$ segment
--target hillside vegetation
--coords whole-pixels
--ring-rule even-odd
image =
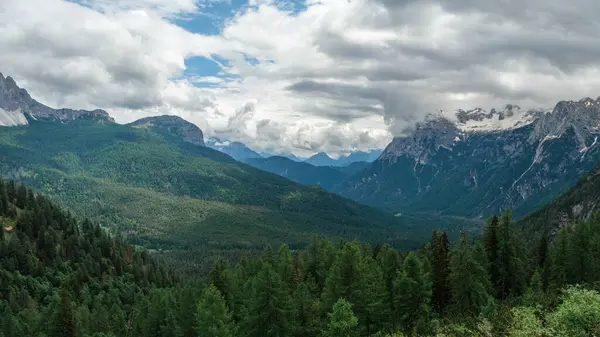
[[[220,259],[211,270],[207,282],[192,278],[180,278],[145,251],[137,249],[117,237],[107,235],[99,226],[87,220],[79,221],[41,196],[21,186],[0,181],[0,336],[93,337],[270,337],[483,336],[594,336],[600,334],[600,268],[597,259],[600,249],[600,216],[579,224],[571,230],[563,229],[553,244],[545,240],[527,248],[521,233],[511,220],[510,213],[490,219],[480,241],[464,235],[451,245],[445,232],[434,231],[429,244],[417,252],[398,251],[387,245],[372,246],[355,241],[334,243],[314,237],[306,249],[294,252],[285,244],[275,251],[269,245],[257,256],[234,264]]]
[[[178,261],[204,260],[205,256],[243,249],[250,252],[268,244],[288,243],[292,248],[306,245],[311,234],[318,233],[330,238],[362,239],[374,242],[386,242],[396,247],[409,248],[419,247],[425,240],[432,226],[444,226],[449,223],[406,217],[398,218],[387,213],[344,199],[315,186],[304,186],[237,162],[226,155],[211,149],[186,142],[178,136],[153,130],[113,124],[102,125],[82,121],[63,124],[31,121],[28,127],[0,128],[0,171],[3,176],[19,180],[59,202],[76,215],[89,218],[137,243],[152,249],[162,249],[168,255],[177,255]],[[190,255],[181,252],[197,251]]]
[[[579,221],[591,219],[599,210],[600,202],[600,164],[579,179],[577,183],[565,193],[550,202],[537,210],[520,221],[521,226],[533,236],[539,237],[544,234],[554,237],[557,235],[561,228],[570,226]]]

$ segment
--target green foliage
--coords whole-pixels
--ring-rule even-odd
[[[565,337],[573,337],[596,336],[600,334],[600,294],[596,291],[583,289],[574,287],[567,289],[562,302],[554,312],[550,314],[548,319],[550,327],[556,336]]]
[[[235,330],[231,315],[228,311],[226,303],[218,289],[212,284],[204,288],[197,308],[196,331],[198,337],[233,337]]]
[[[247,304],[248,314],[243,323],[243,333],[248,336],[257,337],[286,336],[291,335],[293,328],[292,324],[293,314],[291,300],[287,286],[269,264],[264,263],[260,272],[253,279],[249,280],[252,297],[249,298]]]
[[[349,302],[342,298],[339,298],[333,306],[332,311],[330,315],[328,324],[324,334],[327,337],[351,337],[357,335],[356,328],[358,324],[358,320],[352,310],[352,306]]]
[[[463,315],[472,315],[476,316],[488,305],[492,299],[487,290],[490,288],[488,274],[485,268],[477,260],[474,254],[473,248],[469,245],[468,238],[464,235],[451,251],[449,282],[452,294],[452,304],[457,312]]]
[[[507,336],[514,337],[530,337],[545,336],[547,332],[543,325],[543,323],[539,316],[539,313],[537,309],[530,307],[517,307],[512,309],[513,320]]]
[[[600,296],[595,289],[600,281],[595,263],[598,253],[595,243],[600,232],[600,216],[561,231],[554,242],[548,242],[546,265],[550,275],[545,288],[539,260],[525,258],[516,231],[507,217],[499,223],[498,244],[498,272],[494,281],[489,268],[489,240],[469,239],[466,235],[450,246],[443,232],[435,232],[430,243],[423,250],[401,254],[389,245],[372,247],[357,241],[334,243],[315,237],[306,249],[300,250],[283,245],[274,251],[269,245],[259,254],[250,254],[235,261],[221,257],[205,279],[175,277],[173,272],[149,252],[135,248],[117,236],[107,234],[100,226],[87,220],[79,221],[41,196],[10,182],[1,181],[0,195],[5,194],[8,204],[0,214],[3,223],[0,243],[0,334],[13,337],[30,336],[125,336],[129,337],[268,336],[384,336],[393,331],[400,331],[407,336],[592,336],[600,333]],[[504,281],[506,270],[510,275],[527,277],[530,281],[526,290],[513,279],[508,287]],[[446,310],[432,310],[434,296],[447,303]],[[567,286],[576,283],[584,285],[570,288],[559,298],[555,295]],[[502,286],[499,291],[494,300],[492,284]],[[436,281],[438,292],[433,291]]]
[[[410,332],[416,329],[421,332],[426,325],[430,309],[431,291],[431,284],[423,270],[421,261],[410,251],[404,262],[402,270],[394,284],[396,294],[394,299],[395,315],[398,322],[405,332]]]

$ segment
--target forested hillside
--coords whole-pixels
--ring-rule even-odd
[[[154,260],[148,252],[138,250],[118,237],[111,237],[99,226],[86,220],[80,222],[41,196],[22,186],[0,180],[0,262],[0,336],[13,337],[47,336],[51,337],[90,336],[96,332],[112,332],[116,336],[126,336],[132,331],[144,328],[140,319],[145,298],[151,295],[150,289],[157,287],[171,287],[176,280],[173,272]]]
[[[179,279],[144,251],[139,251],[116,237],[109,236],[99,227],[86,220],[80,222],[39,195],[13,183],[1,182],[0,187],[0,219],[3,233],[0,244],[0,336],[97,337],[204,337],[225,336],[272,337],[422,336],[592,336],[600,334],[600,295],[597,291],[600,278],[600,216],[576,225],[571,230],[563,229],[553,243],[542,239],[538,244],[526,246],[520,232],[510,219],[510,213],[490,219],[480,241],[464,235],[452,245],[444,232],[435,231],[429,244],[417,252],[398,251],[387,245],[374,247],[356,242],[332,242],[315,238],[305,250],[293,251],[285,244],[275,251],[267,246],[257,258],[244,258],[235,265],[222,260],[214,265],[207,282],[191,279]]]
[[[387,242],[396,247],[416,248],[425,241],[432,226],[443,226],[448,223],[426,221],[408,217],[397,218],[389,214],[335,195],[315,186],[305,186],[235,161],[231,157],[206,147],[190,143],[178,133],[172,133],[167,129],[124,126],[112,123],[102,124],[84,121],[72,121],[66,124],[30,120],[29,126],[0,128],[0,172],[2,176],[16,179],[39,191],[79,216],[89,218],[136,243],[151,249],[159,249],[192,268],[216,255],[227,253],[238,256],[241,251],[258,250],[266,244],[278,245],[284,242],[295,248],[306,246],[311,235],[318,233],[330,238],[360,239],[371,242]]]
[[[552,237],[558,234],[560,228],[569,226],[578,221],[587,220],[594,216],[599,211],[600,201],[600,164],[587,173],[568,191],[543,207],[526,217],[520,222],[523,228],[532,235],[540,236],[543,232]]]

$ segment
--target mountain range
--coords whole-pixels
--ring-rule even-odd
[[[597,143],[600,123],[600,100],[585,98],[578,101],[561,101],[551,110],[524,110],[515,105],[508,105],[502,110],[459,110],[452,116],[441,114],[431,115],[407,135],[394,138],[378,159],[363,171],[340,184],[335,190],[339,194],[367,204],[380,206],[394,212],[410,210],[414,211],[473,217],[484,217],[508,208],[512,209],[516,216],[523,216],[568,190],[586,172],[593,168],[600,159],[600,148]]]
[[[346,166],[356,162],[372,162],[376,160],[380,155],[381,151],[376,150],[372,150],[368,152],[361,151],[357,151],[353,152],[348,155],[342,155],[337,159],[332,158],[328,154],[324,152],[320,152],[306,159],[304,162],[308,163],[315,166]]]
[[[430,115],[407,135],[395,138],[380,155],[376,152],[350,155],[346,166],[319,166],[280,156],[265,157],[241,143],[206,139],[198,127],[176,116],[160,116],[144,118],[127,125],[119,125],[103,110],[52,109],[36,101],[10,77],[0,76],[0,120],[5,127],[0,128],[0,173],[3,177],[16,179],[44,193],[76,214],[90,218],[148,248],[167,250],[174,254],[203,247],[203,251],[255,249],[267,243],[301,246],[315,233],[338,238],[358,238],[416,248],[433,226],[474,229],[481,223],[477,219],[510,208],[517,217],[539,210],[523,220],[540,229],[540,214],[561,219],[554,227],[592,216],[600,202],[595,191],[600,153],[597,142],[600,123],[600,100],[561,101],[551,110],[525,110],[511,104],[500,110],[460,110],[452,114]],[[373,162],[351,160],[377,157]],[[343,197],[376,207],[364,206]],[[570,190],[552,203],[548,202]],[[342,198],[324,189],[337,192]]]
[[[78,216],[90,218],[132,242],[150,249],[162,250],[165,256],[194,268],[198,262],[225,254],[260,249],[266,244],[286,243],[292,247],[303,247],[316,234],[334,238],[354,239],[359,238],[376,242],[386,242],[399,247],[418,247],[429,235],[428,223],[445,225],[439,217],[434,221],[407,215],[400,218],[378,209],[362,205],[329,192],[318,186],[306,186],[236,161],[230,156],[205,146],[202,131],[194,125],[178,117],[162,116],[145,118],[126,125],[117,124],[103,111],[89,111],[50,108],[34,100],[10,78],[1,77],[0,99],[4,120],[19,121],[0,129],[0,176],[15,179],[43,193]]]

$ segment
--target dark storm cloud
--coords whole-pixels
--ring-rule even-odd
[[[318,96],[340,101],[346,104],[330,104],[327,109],[315,109],[315,113],[345,122],[364,117],[364,113],[381,114],[395,133],[428,114],[442,109],[457,108],[460,103],[453,98],[461,94],[476,98],[463,102],[491,109],[496,104],[520,102],[550,106],[559,99],[574,99],[586,95],[565,83],[566,90],[557,90],[566,77],[572,82],[583,72],[600,67],[600,22],[596,17],[600,10],[600,1],[576,0],[571,2],[531,0],[519,1],[481,1],[477,0],[429,1],[370,0],[376,7],[364,7],[360,16],[353,18],[359,27],[368,32],[377,31],[397,34],[384,40],[355,39],[344,30],[335,26],[325,25],[313,41],[317,49],[337,61],[338,78],[362,78],[368,80],[359,84],[330,83],[317,76],[301,79],[287,89],[308,97]],[[366,109],[361,99],[381,103],[383,109]],[[543,77],[550,82],[527,82]],[[474,106],[460,106],[467,109]]]

